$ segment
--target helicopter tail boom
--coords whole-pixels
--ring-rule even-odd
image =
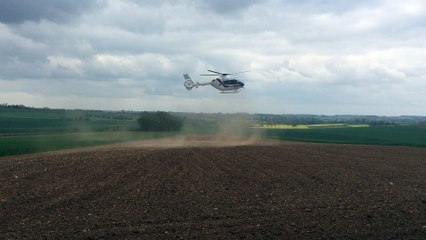
[[[188,74],[184,73],[186,74],[183,74],[185,80],[184,85],[187,89],[188,90],[190,90],[195,87],[198,88],[200,86],[210,85],[211,84],[210,82],[206,83],[200,83],[198,82],[194,83]]]

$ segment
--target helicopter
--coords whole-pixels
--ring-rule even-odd
[[[185,80],[184,85],[187,89],[188,90],[190,90],[195,87],[210,85],[217,89],[223,93],[237,93],[243,88],[245,84],[239,80],[235,79],[228,78],[229,75],[232,75],[241,73],[248,72],[248,71],[233,73],[222,73],[215,71],[211,70],[207,70],[212,74],[200,74],[200,76],[216,76],[218,77],[214,79],[209,82],[202,83],[196,82],[195,84],[187,73],[183,74]]]

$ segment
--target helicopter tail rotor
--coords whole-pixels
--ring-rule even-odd
[[[191,90],[194,87],[198,87],[198,85],[192,81],[192,80],[189,76],[189,75],[185,73],[184,75],[183,73],[184,78],[186,81],[184,82],[184,86],[185,86],[187,90]]]

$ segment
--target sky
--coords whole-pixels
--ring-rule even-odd
[[[92,0],[1,0],[0,5],[0,103],[21,104],[28,106],[49,108],[150,111],[155,110],[180,112],[233,113],[237,112],[287,114],[361,114],[394,116],[403,115],[426,115],[426,2],[422,0],[172,0]],[[183,84],[183,73],[188,73],[195,81],[208,82],[211,78],[201,76],[209,69],[221,72],[248,72],[234,76],[246,84],[239,94],[221,94],[210,85],[187,91]]]

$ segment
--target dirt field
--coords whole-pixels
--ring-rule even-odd
[[[210,239],[235,239],[244,238],[267,239],[426,239],[426,148],[339,145],[278,142],[255,139],[234,139],[199,136],[186,139],[178,138],[134,143],[5,158],[0,158],[0,239]]]

